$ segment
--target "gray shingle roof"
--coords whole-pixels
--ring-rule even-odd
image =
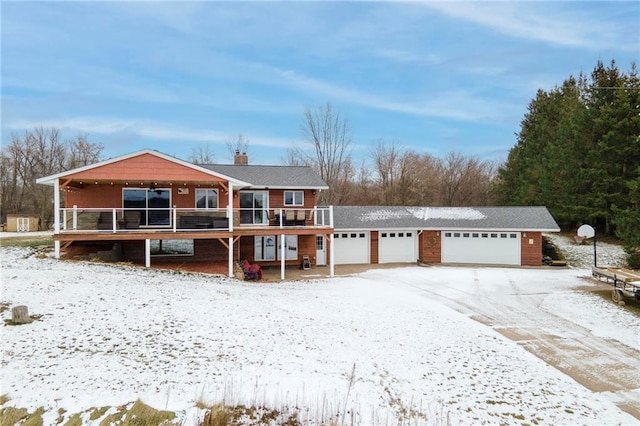
[[[264,187],[275,188],[297,188],[328,189],[327,185],[311,167],[303,166],[280,166],[258,165],[213,164],[200,166],[221,174],[246,182],[251,183],[253,187],[264,188]]]
[[[560,232],[560,229],[546,207],[537,206],[533,207],[436,207],[366,206],[334,206],[334,229],[431,229],[435,230],[452,229],[505,230]]]

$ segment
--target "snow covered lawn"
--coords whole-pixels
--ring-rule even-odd
[[[311,420],[341,412],[345,404],[360,424],[393,424],[408,408],[422,414],[416,424],[536,423],[541,424],[636,424],[638,420],[620,410],[605,394],[594,393],[496,331],[496,321],[508,326],[509,312],[518,312],[516,298],[508,298],[493,310],[473,303],[499,302],[504,283],[529,291],[589,298],[589,302],[565,306],[552,297],[540,299],[565,319],[639,351],[640,319],[596,298],[574,292],[573,288],[584,285],[583,270],[417,267],[370,271],[356,276],[314,281],[267,284],[241,282],[222,277],[120,266],[37,259],[29,249],[2,247],[2,303],[28,306],[30,313],[44,316],[30,325],[2,327],[2,392],[11,398],[6,405],[29,408],[46,407],[45,424],[53,424],[60,406],[71,413],[91,407],[125,404],[138,398],[155,408],[173,410],[189,425],[196,424],[203,412],[194,407],[196,401],[259,404],[300,407]],[[603,316],[613,312],[633,331],[623,333],[588,320],[594,311]],[[493,328],[471,318],[479,309],[493,319]],[[466,297],[477,293],[497,295],[487,298]],[[10,309],[1,314],[8,320]]]

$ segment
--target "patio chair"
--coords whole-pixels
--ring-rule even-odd
[[[256,264],[250,264],[245,258],[242,262],[242,267],[244,275],[245,280],[260,280],[263,274],[262,270],[260,266]]]
[[[121,228],[128,229],[135,229],[139,228],[140,224],[141,215],[140,211],[125,211],[123,216],[123,220],[119,222]]]
[[[304,225],[305,223],[305,211],[303,210],[298,210],[296,213],[296,224],[299,225]]]
[[[291,225],[295,223],[296,218],[295,211],[293,210],[287,210],[285,216],[285,223],[289,225]]]

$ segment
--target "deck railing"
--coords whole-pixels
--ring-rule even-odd
[[[60,208],[59,224],[60,232],[108,232],[117,233],[136,232],[148,230],[172,232],[215,231],[230,231],[236,228],[264,227],[281,228],[296,226],[301,227],[310,227],[333,228],[332,207],[296,208],[278,208],[274,209],[244,208],[233,209],[225,208],[214,209],[174,208],[83,208],[82,207]]]

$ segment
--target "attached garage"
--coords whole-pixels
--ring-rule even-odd
[[[416,262],[418,258],[418,247],[417,232],[414,230],[394,230],[390,231],[386,230],[380,232],[378,247],[379,263],[401,263]]]
[[[441,231],[441,263],[450,263],[490,264],[503,265],[521,265],[521,232],[477,231],[472,230],[456,231],[445,231]]]
[[[498,265],[515,265],[542,266],[542,233],[547,232],[559,232],[559,228],[548,210],[543,206],[507,207],[492,206],[482,207],[350,206],[334,206],[335,264],[356,263],[362,264],[373,263],[413,263],[418,262],[431,264],[448,263]]]
[[[368,231],[345,231],[334,234],[334,264],[368,264],[370,261],[369,257],[370,249],[369,242],[370,240]]]

